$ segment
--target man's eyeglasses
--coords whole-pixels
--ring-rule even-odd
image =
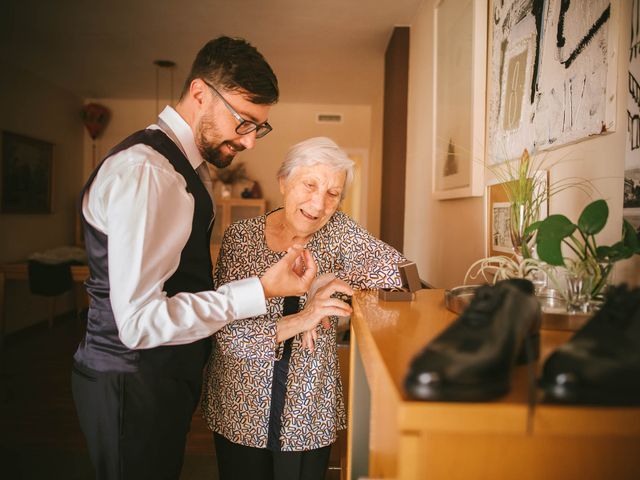
[[[271,125],[267,122],[260,124],[258,124],[250,120],[246,120],[241,116],[235,110],[224,98],[213,85],[203,78],[202,80],[221,100],[226,107],[239,123],[234,131],[240,135],[245,135],[255,131],[256,133],[256,138],[261,138],[267,135],[272,129]]]

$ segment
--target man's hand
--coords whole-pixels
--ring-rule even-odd
[[[266,298],[302,295],[308,291],[317,273],[317,266],[310,252],[299,245],[294,245],[281,260],[274,265],[270,267],[260,279],[264,292]]]

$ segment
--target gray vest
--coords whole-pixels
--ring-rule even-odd
[[[108,237],[91,226],[81,213],[85,242],[89,263],[90,277],[85,283],[90,299],[86,333],[73,358],[77,363],[99,372],[155,372],[169,377],[190,379],[199,384],[202,370],[210,352],[211,339],[207,338],[185,345],[156,347],[151,349],[130,350],[120,341],[110,301],[110,291],[108,271]],[[133,134],[111,150],[104,159],[138,144],[148,145],[168,159],[177,172],[185,178],[188,192],[195,198],[195,204],[191,234],[181,254],[178,269],[164,284],[164,289],[169,297],[181,292],[199,292],[213,289],[212,266],[209,247],[213,210],[212,200],[199,177],[183,153],[167,135],[160,130],[147,129]],[[103,164],[103,160],[88,180],[81,194],[81,200]],[[164,215],[173,215],[168,210]]]

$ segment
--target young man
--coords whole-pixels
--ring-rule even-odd
[[[251,278],[230,283],[212,292],[212,265],[208,246],[215,210],[207,185],[210,181],[205,161],[222,168],[230,164],[238,152],[254,147],[256,140],[272,130],[267,121],[270,106],[278,100],[277,78],[261,54],[244,40],[221,37],[208,42],[197,55],[176,108],[166,107],[154,125],[134,134],[112,149],[93,173],[82,192],[82,218],[91,274],[86,286],[91,299],[86,334],[74,357],[72,388],[80,423],[99,479],[179,478],[186,437],[200,395],[202,370],[211,349],[209,336],[228,322],[265,313],[265,297],[297,295],[307,291],[317,269],[308,251],[296,247],[260,278]],[[294,332],[307,331],[327,315],[345,313],[328,304],[296,318]]]

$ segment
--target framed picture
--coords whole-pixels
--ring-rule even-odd
[[[1,185],[1,213],[20,214],[40,214],[52,212],[52,191],[53,147],[52,143],[5,131],[2,134]]]
[[[503,184],[496,180],[487,185],[486,200],[486,248],[487,252],[486,256],[494,256],[499,255],[514,256],[513,244],[511,239],[510,228],[511,218],[510,211],[511,205]],[[539,220],[543,220],[548,214],[548,171],[538,171],[536,174],[537,194],[545,199],[540,204]]]
[[[433,177],[433,195],[439,199],[444,199],[484,195],[483,179],[484,159],[487,22],[487,0],[441,0],[435,4],[434,21],[434,107]]]

